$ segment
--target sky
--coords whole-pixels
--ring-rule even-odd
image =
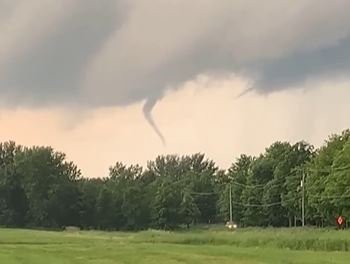
[[[107,175],[109,166],[118,161],[143,164],[161,154],[190,154],[200,152],[215,160],[224,170],[242,153],[256,155],[276,140],[298,141],[304,139],[319,147],[330,133],[338,133],[349,127],[350,97],[350,18],[347,13],[350,8],[349,0],[265,0],[223,0],[219,1],[205,0],[74,0],[0,0],[0,141],[13,140],[22,145],[49,145],[64,153],[80,167],[85,177],[99,177]]]

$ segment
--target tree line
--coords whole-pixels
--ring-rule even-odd
[[[67,226],[78,226],[85,229],[118,230],[138,230],[150,228],[168,229],[197,224],[223,223],[229,220],[230,191],[231,191],[233,219],[239,226],[274,226],[279,227],[300,225],[302,193],[304,190],[306,219],[307,224],[321,226],[334,225],[336,215],[350,216],[350,130],[346,130],[339,134],[331,135],[320,148],[316,149],[310,144],[303,141],[292,144],[288,142],[276,142],[270,146],[259,156],[242,155],[236,159],[228,170],[222,170],[211,160],[201,153],[183,156],[173,155],[159,156],[144,168],[138,165],[127,166],[119,162],[110,168],[108,176],[101,178],[84,178],[79,169],[73,162],[67,161],[64,153],[58,152],[50,147],[24,147],[11,141],[0,143],[0,225],[11,227],[30,227],[61,228]],[[304,185],[300,183],[304,177]]]

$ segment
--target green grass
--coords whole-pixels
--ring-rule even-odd
[[[275,248],[297,250],[333,251],[350,251],[350,231],[341,231],[322,229],[274,229],[244,229],[233,232],[223,231],[199,231],[170,233],[154,231],[148,231],[139,233],[135,238],[136,241],[155,243],[162,242],[176,244],[189,244],[198,245],[202,244],[223,245],[228,245],[240,247],[254,247]]]
[[[120,263],[200,263],[209,263],[267,264],[282,263],[290,264],[303,263],[307,264],[320,263],[350,263],[349,247],[350,243],[350,232],[345,231],[286,229],[269,229],[263,230],[251,229],[232,232],[217,230],[193,230],[189,232],[174,232],[148,231],[136,233],[99,232],[95,231],[85,232],[51,232],[22,230],[0,229],[0,264],[16,264],[23,263],[27,264],[56,263],[64,264],[93,263],[99,264]]]

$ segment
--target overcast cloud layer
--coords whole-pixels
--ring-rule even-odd
[[[268,0],[264,1],[242,0],[178,0],[174,1],[154,0],[61,0],[57,1],[35,0],[0,0],[0,83],[1,101],[8,105],[24,105],[73,104],[91,106],[126,105],[150,98],[153,103],[161,97],[167,89],[172,88],[203,73],[219,74],[236,73],[252,81],[252,88],[262,92],[301,86],[306,81],[328,78],[341,78],[350,69],[350,0]]]
[[[182,87],[186,82],[204,74],[219,79],[228,79],[233,74],[249,83],[245,91],[254,91],[259,94],[267,94],[271,92],[296,88],[311,89],[323,82],[337,82],[349,79],[347,75],[350,69],[350,0],[267,0],[263,1],[253,0],[98,0],[0,0],[0,105],[7,107],[64,107],[71,106],[91,109],[107,106],[126,106],[136,103],[144,103],[143,113],[146,119],[161,139],[166,142],[152,118],[151,112],[156,103],[169,91]]]

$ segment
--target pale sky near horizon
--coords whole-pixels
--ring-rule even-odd
[[[19,0],[0,0],[0,141],[14,140],[23,145],[49,145],[63,152],[81,168],[86,177],[107,176],[109,166],[118,161],[143,164],[161,154],[189,154],[203,152],[225,170],[241,153],[255,155],[261,153],[269,145],[278,140],[295,142],[304,139],[318,147],[332,133],[338,133],[350,126],[350,19],[348,15],[350,0],[297,0],[292,3],[286,0],[224,0],[220,1],[204,0],[151,0],[79,0],[75,1]],[[166,141],[165,147],[149,123],[153,120]]]

